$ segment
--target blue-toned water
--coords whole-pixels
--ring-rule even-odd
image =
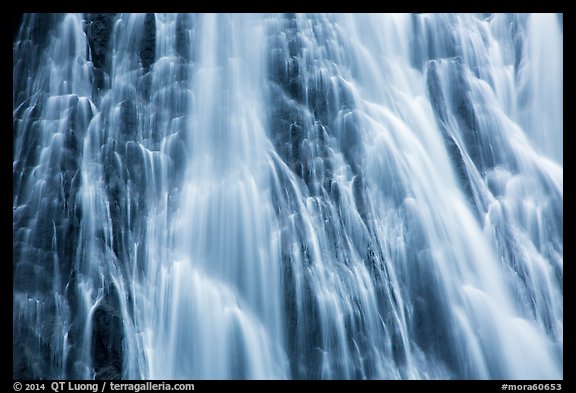
[[[13,44],[13,378],[47,379],[562,379],[563,369],[563,15],[533,14],[400,14],[282,14],[24,14]]]

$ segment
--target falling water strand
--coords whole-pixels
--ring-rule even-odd
[[[24,14],[13,44],[13,377],[22,379],[562,379],[563,366],[563,15],[493,14],[335,14]]]

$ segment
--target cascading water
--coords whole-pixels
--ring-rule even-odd
[[[13,375],[15,379],[561,379],[563,375],[563,20],[561,15],[458,14],[379,15],[25,14],[14,42],[13,55]]]

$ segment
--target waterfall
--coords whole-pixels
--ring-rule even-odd
[[[563,17],[543,14],[86,14],[24,14],[13,42],[13,378],[24,379],[563,379]]]

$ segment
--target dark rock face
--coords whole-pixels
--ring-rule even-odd
[[[143,68],[145,73],[149,71],[151,64],[155,61],[156,29],[155,18],[154,14],[148,13],[145,18],[144,25],[144,33],[141,46],[140,52],[140,56]]]
[[[110,54],[109,45],[116,14],[100,13],[85,13],[86,23],[86,33],[92,56],[92,61],[95,67],[103,70],[109,73],[109,59],[106,57]]]
[[[109,290],[108,294],[103,300],[94,313],[93,322],[94,326],[92,340],[92,355],[94,360],[95,378],[98,380],[121,379],[122,373],[122,319],[119,310],[117,295],[113,290]]]
[[[85,13],[86,23],[86,35],[91,55],[94,68],[92,73],[94,96],[98,95],[99,90],[107,88],[109,84],[110,64],[110,60],[108,57],[110,53],[110,38],[112,35],[116,14],[100,13]]]

